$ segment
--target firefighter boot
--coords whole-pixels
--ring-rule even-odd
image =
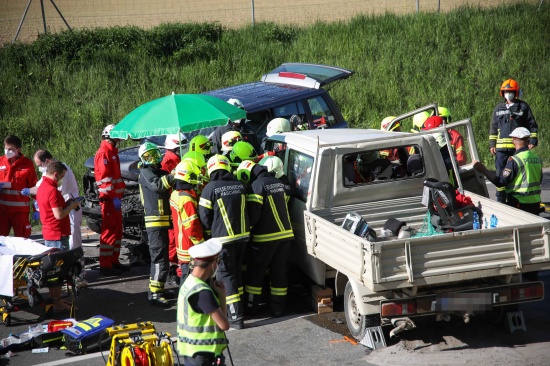
[[[162,307],[168,307],[171,305],[170,304],[169,300],[164,297],[164,293],[163,292],[159,292],[155,293],[149,291],[148,295],[149,303],[152,305],[154,305]]]

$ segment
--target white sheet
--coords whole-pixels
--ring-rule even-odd
[[[46,252],[51,248],[49,248],[32,240],[18,237],[10,237],[0,236],[0,295],[9,296],[13,296],[13,259],[14,255],[27,255],[31,256]]]

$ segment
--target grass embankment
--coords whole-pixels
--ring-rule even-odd
[[[0,49],[0,135],[18,134],[24,142],[24,152],[29,155],[38,147],[45,147],[71,166],[79,178],[84,172],[83,163],[98,148],[102,127],[115,123],[140,104],[172,93],[196,93],[258,79],[265,72],[288,61],[328,64],[356,70],[356,75],[332,88],[331,94],[352,126],[378,128],[382,117],[403,113],[433,102],[450,108],[455,120],[471,117],[474,123],[478,145],[483,160],[492,166],[487,141],[489,124],[494,106],[499,102],[498,90],[502,81],[511,77],[518,80],[539,124],[541,144],[537,151],[546,163],[550,166],[550,149],[546,132],[546,119],[550,112],[550,61],[550,7],[545,3],[538,12],[536,6],[518,5],[486,10],[466,8],[447,14],[428,14],[365,16],[338,23],[318,23],[303,27],[262,24],[237,30],[226,30],[215,24],[163,25],[148,31],[131,27],[76,31],[43,36],[31,44],[7,45]]]

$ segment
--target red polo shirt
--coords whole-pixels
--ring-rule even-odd
[[[56,181],[46,176],[43,176],[43,180],[37,191],[36,198],[39,207],[40,215],[40,219],[42,223],[42,232],[44,240],[60,240],[62,236],[69,236],[71,232],[70,229],[70,219],[68,215],[64,218],[60,220],[56,219],[53,213],[53,208],[65,208],[66,204],[62,195],[58,188]]]

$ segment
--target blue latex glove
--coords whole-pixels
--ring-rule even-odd
[[[5,183],[0,183],[0,193],[2,191],[4,184]]]
[[[29,188],[25,188],[21,190],[21,195],[29,197],[27,196],[30,196],[30,190]]]
[[[121,209],[121,200],[119,198],[115,197],[113,200],[113,205],[114,203],[115,210],[120,211]]]
[[[38,221],[40,218],[40,213],[38,211],[34,211],[32,215],[32,220]]]

